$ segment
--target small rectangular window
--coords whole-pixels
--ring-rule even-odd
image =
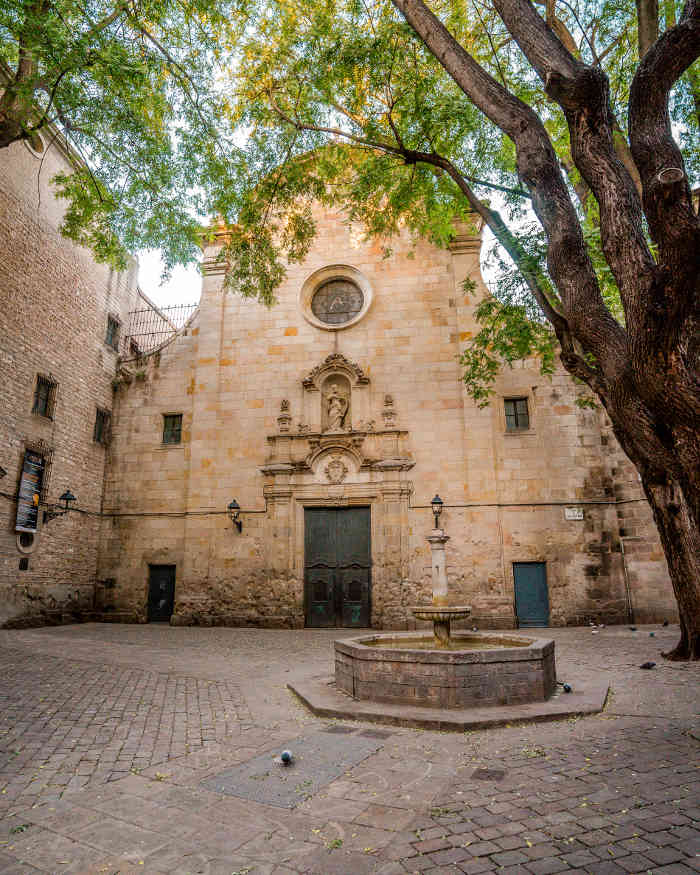
[[[32,413],[53,419],[54,412],[57,383],[48,377],[38,375],[35,389]]]
[[[93,441],[101,444],[105,447],[109,442],[111,418],[111,412],[97,407],[93,436]]]
[[[182,420],[182,414],[164,414],[163,441],[164,444],[178,444],[181,442]]]
[[[108,316],[105,343],[117,351],[119,344],[120,323],[119,320],[112,316]]]
[[[527,398],[504,399],[506,424],[506,429],[508,432],[526,430],[530,428]]]

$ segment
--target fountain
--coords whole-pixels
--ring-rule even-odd
[[[471,607],[466,606],[454,607],[448,605],[447,595],[448,591],[445,554],[445,545],[450,537],[436,527],[427,539],[431,546],[432,564],[432,606],[410,608],[416,619],[433,621],[434,645],[436,649],[451,648],[451,624],[453,620],[465,619],[471,614]]]
[[[411,608],[416,619],[433,622],[433,636],[429,637],[416,632],[374,634],[335,642],[335,676],[337,688],[358,699],[392,703],[454,708],[488,705],[521,704],[546,700],[555,692],[556,682],[553,641],[504,634],[452,631],[451,622],[471,616],[470,606],[449,606],[445,556],[445,546],[450,537],[437,525],[442,503],[437,494],[432,503],[436,526],[427,539],[430,545],[432,564],[432,605]]]

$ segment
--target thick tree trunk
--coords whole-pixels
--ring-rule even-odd
[[[667,658],[677,660],[700,659],[700,528],[680,487],[669,479],[662,482],[647,482],[643,476],[643,486],[651,506],[669,567],[669,571],[680,615],[681,639],[674,650],[664,654]]]

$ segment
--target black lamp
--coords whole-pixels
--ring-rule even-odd
[[[72,493],[68,487],[65,492],[59,497],[59,501],[64,502],[64,512],[68,512],[70,509],[70,503],[76,501],[76,497]]]
[[[435,529],[439,529],[439,518],[442,512],[443,508],[443,501],[437,493],[431,502],[432,511],[434,515]]]
[[[231,519],[234,524],[237,528],[239,533],[242,532],[242,522],[240,519],[240,506],[237,501],[233,499],[228,506],[228,512]]]
[[[45,511],[43,515],[43,522],[46,523],[57,517],[65,515],[70,509],[70,504],[77,500],[68,487],[65,492],[59,497],[59,501],[64,505],[62,509],[56,509],[56,506]]]

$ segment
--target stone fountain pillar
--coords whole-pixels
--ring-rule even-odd
[[[435,529],[427,537],[431,550],[432,602],[432,607],[420,607],[412,608],[412,612],[417,619],[432,621],[435,642],[435,646],[439,648],[449,648],[451,633],[451,621],[468,617],[471,612],[471,608],[466,606],[452,607],[448,605],[448,586],[446,570],[445,545],[449,538],[442,529]]]
[[[432,599],[434,607],[442,607],[447,606],[447,581],[446,568],[445,545],[450,538],[442,529],[434,529],[427,539],[430,544],[432,557]]]

